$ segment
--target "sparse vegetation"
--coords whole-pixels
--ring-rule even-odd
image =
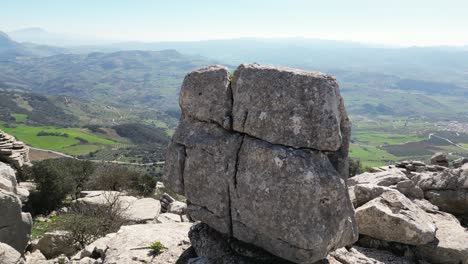
[[[166,249],[167,249],[161,242],[157,241],[156,241],[152,243],[151,242],[150,249],[150,253],[155,256],[157,256],[161,254]]]

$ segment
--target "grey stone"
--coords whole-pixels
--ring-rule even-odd
[[[428,243],[435,239],[436,228],[428,214],[418,206],[412,202],[402,194],[397,191],[386,192],[356,209],[356,218],[358,225],[360,234],[367,235],[378,239],[397,242],[412,245],[420,245]]]
[[[161,205],[159,201],[155,199],[151,198],[143,198],[139,199],[132,203],[130,205],[127,209],[123,211],[123,216],[125,220],[136,223],[141,223],[147,221],[156,220],[159,215],[161,209]]]
[[[355,230],[354,213],[350,206],[346,186],[344,181],[333,168],[326,155],[321,153],[304,150],[295,150],[267,143],[260,140],[245,137],[239,154],[238,169],[231,191],[233,236],[240,240],[257,245],[278,256],[294,262],[315,261],[325,258],[329,251],[338,248],[351,244],[357,239],[357,230]],[[296,208],[289,211],[285,208]]]
[[[459,168],[463,166],[463,165],[468,163],[468,157],[462,157],[464,158],[460,158],[453,161],[453,167],[455,168]]]
[[[446,154],[441,152],[437,152],[439,153],[436,153],[431,157],[430,162],[431,164],[436,165],[447,167],[449,166],[449,162],[448,158]]]
[[[104,263],[111,264],[130,263],[175,263],[181,254],[191,246],[187,237],[191,224],[187,223],[163,223],[159,224],[145,224],[122,226],[115,236],[107,242],[107,249],[105,253]],[[153,256],[150,251],[150,244],[156,241],[160,242],[167,248],[159,255]]]
[[[308,72],[287,68],[279,68],[249,64],[244,64],[239,66],[235,72],[232,83],[233,105],[233,126],[235,130],[272,143],[296,147],[303,147],[321,150],[336,151],[340,149],[343,139],[342,120],[347,118],[344,107],[339,107],[342,101],[337,82],[332,76],[317,72]]]
[[[460,222],[453,216],[449,214],[441,212],[429,214],[434,222],[437,229],[436,234],[436,240],[430,243],[416,247],[416,250],[423,259],[432,263],[468,263],[468,230],[460,225]]]
[[[226,263],[263,264],[271,263],[280,264],[287,264],[292,263],[272,255],[269,253],[263,250],[224,235],[204,224],[196,224],[190,228],[189,236],[192,246],[195,250],[196,253],[201,259],[195,261],[201,261],[203,258],[204,263]]]
[[[229,73],[228,69],[223,66],[215,65],[217,66],[210,66],[193,71],[186,76],[182,85],[179,99],[182,115],[188,116],[202,121],[211,122],[215,122],[227,129],[231,129],[232,93],[230,88]]]
[[[330,257],[334,258],[338,263],[347,264],[413,264],[414,262],[410,260],[403,257],[398,256],[388,251],[369,248],[365,248],[356,246],[353,246],[351,249],[341,248],[337,250],[330,253]]]
[[[7,244],[3,243],[0,242],[0,263],[9,264],[18,264],[23,263],[22,259],[21,258],[21,254],[13,248]]]
[[[172,213],[180,215],[184,215],[186,213],[187,205],[186,203],[178,201],[175,201],[170,204],[168,209],[167,211],[168,213]]]
[[[68,232],[64,231],[57,230],[59,231],[47,232],[39,240],[37,244],[33,250],[40,250],[44,256],[48,259],[54,258],[59,256],[63,254],[69,257],[76,253],[77,249],[73,245],[73,241]]]
[[[262,248],[277,256],[294,262],[309,263],[325,258],[331,250],[351,244],[358,239],[353,209],[346,186],[348,171],[347,160],[351,126],[335,79],[328,75],[283,68],[266,67],[255,65],[241,65],[235,72],[230,85],[232,89],[232,109],[226,110],[226,97],[224,93],[217,96],[217,102],[210,108],[212,97],[204,98],[204,91],[213,90],[213,86],[207,90],[206,83],[214,74],[205,68],[195,74],[200,78],[183,89],[190,91],[202,91],[199,98],[189,98],[193,93],[181,100],[182,118],[168,148],[164,178],[166,186],[187,197],[187,214],[191,219],[201,221],[221,233]],[[225,120],[226,114],[232,114],[232,129]],[[161,199],[161,203],[169,207],[170,202]],[[219,84],[219,78],[212,84],[230,88]],[[186,81],[193,77],[187,76]]]
[[[349,178],[348,183],[349,186],[353,186],[359,184],[372,184],[380,186],[390,186],[398,184],[399,182],[408,180],[408,177],[400,170],[396,168],[393,168],[388,170],[380,172],[372,173],[367,172],[355,176],[351,178]]]
[[[184,145],[186,154],[184,165],[184,169],[176,171],[184,171],[183,179],[185,196],[189,202],[187,209],[188,214],[193,218],[204,222],[222,232],[226,233],[230,232],[229,182],[234,178],[236,167],[236,162],[237,152],[241,144],[242,136],[228,132],[214,124],[204,123],[185,119],[181,121],[177,130],[172,140],[173,143]],[[180,175],[174,175],[175,171],[166,171],[166,175],[169,185],[173,179],[180,179]]]
[[[0,225],[0,242],[7,244],[11,246],[19,252],[23,252],[26,247],[28,242],[30,238],[32,223],[32,219],[30,213],[21,213],[21,202],[15,194],[1,190],[0,191],[0,206],[1,210]]]

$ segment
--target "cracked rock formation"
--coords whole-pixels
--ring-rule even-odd
[[[188,203],[187,212],[193,219],[201,221],[220,232],[242,241],[262,248],[279,257],[297,263],[311,263],[326,258],[330,251],[351,244],[357,240],[357,232],[353,209],[346,186],[347,172],[347,159],[351,126],[335,79],[329,75],[286,68],[265,67],[253,64],[239,66],[232,76],[224,66],[211,66],[189,73],[184,80],[180,94],[181,120],[167,152],[165,179],[166,184],[175,191],[186,196]]]

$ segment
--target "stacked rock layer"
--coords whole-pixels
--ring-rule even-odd
[[[0,161],[2,161],[13,165],[17,169],[21,169],[22,166],[29,162],[29,156],[28,158],[29,148],[22,142],[17,140],[12,136],[7,134],[0,130]]]
[[[232,75],[223,66],[211,66],[197,70],[187,75],[181,88],[180,99],[182,118],[167,152],[165,180],[167,185],[175,191],[186,196],[188,203],[188,214],[221,232],[264,249],[279,257],[298,263],[310,263],[325,258],[330,251],[353,243],[358,238],[353,208],[347,192],[347,158],[351,126],[335,79],[329,75],[286,68],[277,68],[254,65],[240,65]]]

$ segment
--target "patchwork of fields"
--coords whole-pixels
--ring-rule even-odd
[[[33,147],[62,152],[71,155],[84,155],[108,146],[113,146],[120,143],[94,134],[85,132],[77,128],[59,128],[48,126],[29,126],[21,124],[7,125],[0,123],[0,129],[14,136],[18,139]]]
[[[371,120],[363,118],[357,118],[353,123],[353,129],[350,150],[350,156],[361,161],[364,167],[372,167],[393,164],[397,161],[406,160],[428,160],[435,152],[445,152],[453,159],[464,156],[468,158],[468,134],[459,132],[444,130],[444,128],[422,120],[407,120],[401,119],[389,120],[385,119],[378,121]]]

